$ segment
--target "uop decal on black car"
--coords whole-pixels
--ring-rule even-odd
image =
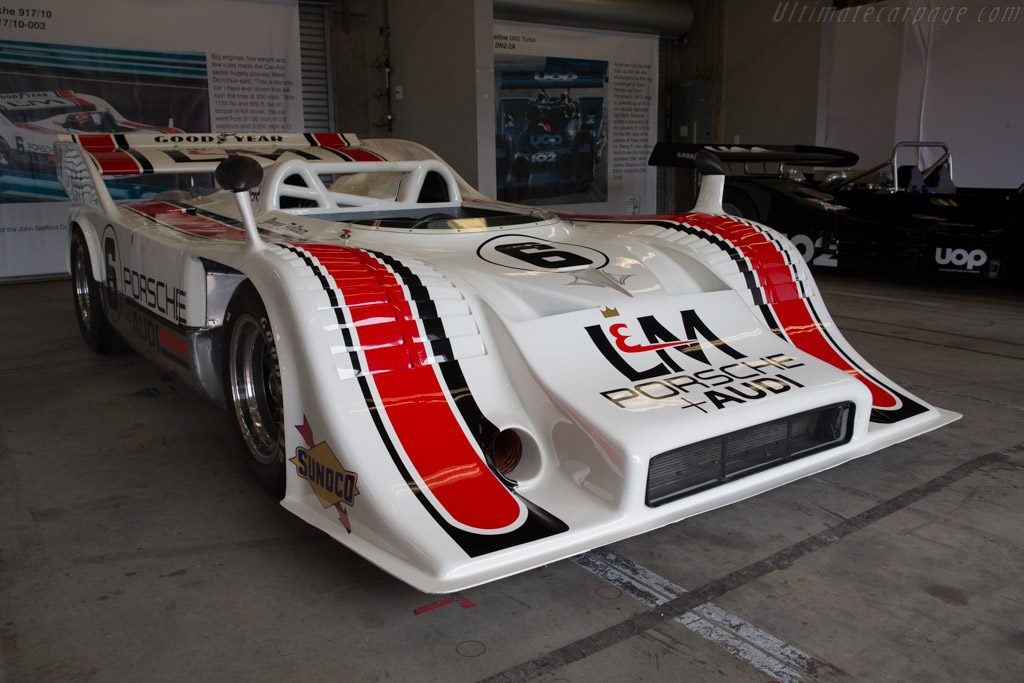
[[[986,252],[980,249],[974,249],[969,252],[965,249],[954,249],[948,248],[936,248],[935,253],[935,260],[937,264],[959,266],[955,268],[939,269],[942,270],[963,270],[972,271],[977,267],[984,265],[988,260]]]

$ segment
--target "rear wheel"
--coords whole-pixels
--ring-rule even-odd
[[[88,248],[84,236],[78,227],[74,227],[71,240],[70,253],[71,277],[75,310],[80,332],[85,343],[93,351],[100,354],[118,353],[127,350],[127,345],[111,326],[105,314],[102,303],[102,285],[92,277],[92,267]]]
[[[233,431],[240,442],[244,463],[267,491],[279,497],[285,494],[285,477],[283,399],[280,371],[275,339],[265,307],[253,285],[246,281],[236,291],[228,305],[223,331],[223,364],[225,401]]]

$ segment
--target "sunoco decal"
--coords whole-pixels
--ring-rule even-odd
[[[675,320],[662,321],[650,314],[629,322],[618,320],[585,328],[592,341],[607,361],[630,382],[599,393],[617,408],[628,410],[645,410],[659,406],[694,408],[704,413],[784,393],[805,387],[794,376],[794,370],[805,364],[783,352],[752,359],[726,343],[713,332],[693,310],[683,310]],[[604,316],[614,319],[618,316],[614,309],[609,309]]]
[[[324,508],[334,506],[338,511],[340,520],[349,534],[351,527],[346,508],[354,506],[354,497],[359,494],[357,486],[358,474],[345,470],[325,441],[315,444],[311,429],[305,415],[303,425],[296,425],[296,429],[301,433],[308,447],[297,446],[295,456],[289,461],[295,465],[296,473],[309,483],[314,493]]]

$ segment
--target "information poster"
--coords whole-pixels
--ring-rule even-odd
[[[635,214],[655,211],[657,174],[646,163],[656,140],[658,38],[651,36],[594,30],[574,29],[513,22],[494,22],[495,75],[495,162],[498,199],[520,203],[549,206],[579,212]]]
[[[302,129],[302,112],[297,5],[295,0],[221,0],[215,3],[184,0],[168,3],[159,0],[26,0],[0,3],[0,281],[66,274],[68,201],[55,175],[54,143],[58,134],[151,134],[172,137],[185,132],[259,132]],[[145,198],[165,188],[163,178],[146,176],[119,178],[109,184],[114,199]]]

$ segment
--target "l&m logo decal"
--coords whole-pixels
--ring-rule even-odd
[[[753,359],[729,345],[714,333],[692,309],[679,312],[680,320],[664,323],[652,315],[638,317],[635,324],[616,322],[605,329],[603,325],[592,325],[584,328],[596,347],[610,364],[630,381],[631,385],[600,391],[601,395],[618,408],[632,411],[664,406],[695,408],[704,413],[805,387],[791,376],[794,369],[805,364],[783,353]],[[716,366],[707,353],[714,349],[734,362]],[[617,310],[609,309],[602,311],[605,318],[617,317]],[[681,328],[682,335],[672,331],[672,327]],[[686,367],[695,363],[699,364],[695,370]]]
[[[686,357],[694,358],[706,366],[711,364],[699,339],[703,339],[709,345],[736,360],[745,358],[744,354],[731,347],[712,332],[693,309],[680,312],[679,321],[669,321],[668,326],[650,314],[636,319],[637,331],[630,331],[630,325],[619,322],[612,324],[606,332],[602,325],[592,325],[584,328],[597,348],[608,361],[627,378],[633,381],[655,378],[673,372],[678,372],[683,369],[677,362],[682,357],[669,355],[667,349],[675,349]],[[634,354],[645,354],[650,351],[656,352],[659,360],[649,360],[655,364],[649,367],[637,367],[643,360],[628,357]],[[675,333],[669,328],[682,326],[682,335]],[[604,313],[606,318],[617,317],[617,310],[615,316]]]
[[[359,494],[357,486],[358,475],[344,469],[326,442],[314,443],[312,431],[307,419],[304,415],[304,423],[295,427],[305,439],[307,447],[297,447],[295,456],[288,461],[295,465],[297,474],[309,483],[314,493],[324,508],[334,506],[338,511],[340,520],[349,534],[351,527],[346,508],[354,506],[354,497]]]

